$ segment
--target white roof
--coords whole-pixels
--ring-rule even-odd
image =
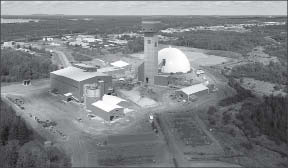
[[[100,100],[101,101],[98,101],[94,103],[92,103],[92,105],[101,109],[105,111],[105,112],[109,112],[117,108],[124,108],[116,104],[110,103],[109,102]]]
[[[201,84],[198,84],[187,87],[180,89],[182,91],[186,94],[189,95],[199,92],[205,90],[209,90],[207,89],[209,88],[204,85],[200,83]]]
[[[110,64],[117,67],[124,67],[129,65],[130,64],[121,60],[117,61]]]
[[[117,104],[123,101],[127,101],[121,98],[116,96],[108,95],[105,94],[102,99],[104,100],[102,101],[109,102],[111,104]]]
[[[72,93],[69,92],[69,93],[64,94],[64,96],[72,96]]]
[[[81,81],[97,76],[106,76],[108,75],[101,72],[85,72],[85,70],[71,66],[69,66],[69,67],[51,72],[53,74],[66,77],[77,81]]]
[[[162,66],[161,68],[163,73],[175,73],[179,72],[188,73],[186,72],[190,71],[190,63],[188,59],[184,53],[180,50],[176,48],[174,48],[168,47],[170,48],[165,48],[160,50],[158,53],[158,64],[160,64],[164,58],[166,60],[165,62],[165,66]]]

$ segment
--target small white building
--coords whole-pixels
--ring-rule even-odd
[[[185,99],[189,101],[191,95],[192,96],[200,96],[205,94],[209,94],[209,88],[201,83],[199,84],[194,85],[187,87],[183,88],[175,91],[176,95],[177,96]]]
[[[124,115],[124,107],[120,106],[119,103],[124,102],[126,102],[126,100],[120,98],[115,96],[108,95],[104,95],[101,100],[94,102],[90,107],[89,111],[97,116],[101,117],[102,118],[107,121],[111,121],[114,119],[125,116]]]

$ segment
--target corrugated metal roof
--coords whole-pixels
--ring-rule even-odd
[[[124,67],[129,65],[130,64],[121,60],[117,61],[110,64],[117,67]]]
[[[111,104],[117,104],[123,101],[127,101],[121,98],[116,96],[108,95],[105,94],[102,99],[104,100],[102,101],[109,102]]]
[[[97,76],[110,76],[101,72],[86,72],[85,70],[71,66],[68,67],[63,69],[62,69],[51,72],[53,74],[66,77],[77,81],[81,81]]]
[[[116,105],[121,102],[125,101],[127,101],[121,98],[116,96],[108,95],[105,94],[102,98],[103,99],[94,103],[92,103],[92,105],[101,109],[107,112],[109,112],[113,110],[114,109],[119,108],[123,108],[122,106]]]
[[[182,91],[186,94],[189,95],[205,90],[209,90],[207,89],[209,88],[204,85],[200,83],[201,84],[198,84],[187,87],[180,89],[178,89]]]
[[[115,104],[105,101],[99,100],[101,101],[98,101],[94,103],[92,103],[92,105],[101,109],[106,112],[109,112],[117,108],[124,108],[120,106],[116,104]]]

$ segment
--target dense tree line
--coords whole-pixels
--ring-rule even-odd
[[[20,81],[26,79],[33,79],[48,78],[50,72],[57,69],[57,66],[52,64],[50,57],[47,57],[35,56],[25,52],[13,50],[14,49],[4,49],[2,50],[1,51],[1,81],[4,82],[13,82]]]
[[[141,21],[147,19],[142,16],[77,16],[37,15],[32,16],[6,16],[3,18],[14,19],[40,19],[40,22],[33,22],[17,24],[1,24],[1,41],[6,41],[18,39],[24,39],[26,38],[31,40],[39,38],[39,36],[58,35],[70,33],[87,33],[91,34],[116,33],[120,33],[130,31],[137,31],[141,30]],[[228,24],[237,24],[250,21],[255,20],[262,22],[267,21],[286,21],[288,17],[276,17],[272,18],[264,17],[243,17],[225,16],[221,17],[207,16],[154,16],[153,19],[161,21],[160,29],[165,29],[171,27],[183,27],[183,28],[195,26],[208,26]],[[89,18],[90,20],[85,20],[85,18]]]
[[[16,115],[15,111],[7,104],[1,101],[0,122],[0,168],[44,168],[71,167],[70,159],[66,156],[64,152],[55,147],[44,147],[40,137],[39,137],[28,128],[25,123],[20,117]]]
[[[274,83],[279,84],[287,85],[288,84],[287,81],[288,77],[287,68],[286,66],[283,66],[279,63],[270,62],[270,64],[268,65],[264,65],[261,63],[256,63],[251,63],[234,67],[233,68],[230,74],[233,77],[239,78],[244,77],[248,77],[253,78],[257,80],[265,81]]]
[[[226,106],[231,105],[235,103],[240,102],[244,100],[249,97],[254,97],[254,96],[251,92],[250,90],[245,89],[234,79],[230,77],[228,83],[229,86],[233,87],[236,91],[237,92],[236,95],[229,97],[226,98],[221,100],[218,104],[221,106]]]
[[[263,37],[256,34],[252,32],[240,33],[236,32],[218,31],[210,31],[206,30],[208,31],[204,31],[188,32],[179,33],[175,36],[179,38],[173,42],[172,40],[172,44],[176,45],[183,46],[198,48],[213,50],[220,50],[231,51],[235,52],[240,53],[243,55],[245,55],[249,52],[255,47],[257,46],[266,45],[267,43]]]
[[[242,107],[236,117],[241,120],[245,130],[249,136],[253,136],[259,131],[271,137],[276,140],[280,140],[284,142],[288,143],[288,112],[287,114],[288,106],[288,97],[276,96],[265,96],[263,101],[257,104],[250,102],[243,104]]]
[[[282,65],[285,66],[287,66],[287,57],[288,59],[287,50],[287,37],[285,34],[286,38],[286,42],[282,43],[279,45],[269,45],[265,46],[265,53],[269,54],[271,56],[276,56],[280,60]]]
[[[123,17],[119,16],[34,16],[34,18],[31,15],[30,18],[36,19],[40,19],[40,22],[33,22],[17,24],[1,24],[1,41],[6,41],[18,39],[23,39],[27,38],[28,40],[39,39],[39,37],[51,35],[60,35],[72,33],[102,34],[106,33],[110,34],[115,33],[122,33],[128,31],[135,31],[140,30],[141,24],[141,17],[137,16],[127,16]],[[85,18],[92,18],[92,20],[85,20]],[[25,18],[24,16],[21,18]]]

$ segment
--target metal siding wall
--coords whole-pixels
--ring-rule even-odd
[[[110,119],[110,115],[109,112],[106,112],[101,109],[94,106],[91,106],[91,113],[93,113],[93,114],[102,118],[107,121],[111,120]]]
[[[115,109],[108,113],[110,113],[110,116],[116,116],[123,117],[124,115],[124,108],[119,108]],[[119,111],[116,111],[117,110]]]
[[[195,93],[194,95],[198,96],[202,96],[206,94],[208,94],[208,90],[209,89],[205,90]]]
[[[116,115],[121,117],[124,116],[124,108],[119,108],[111,110],[113,111],[108,112],[104,111],[101,109],[92,105],[90,110],[91,110],[91,113],[100,117],[107,121],[110,121],[110,116],[116,116]],[[117,110],[119,111],[116,111]]]
[[[60,94],[63,94],[71,92],[76,98],[80,100],[79,86],[79,82],[65,77],[56,75],[54,74],[50,74],[50,84],[51,90],[53,89],[57,89]]]

